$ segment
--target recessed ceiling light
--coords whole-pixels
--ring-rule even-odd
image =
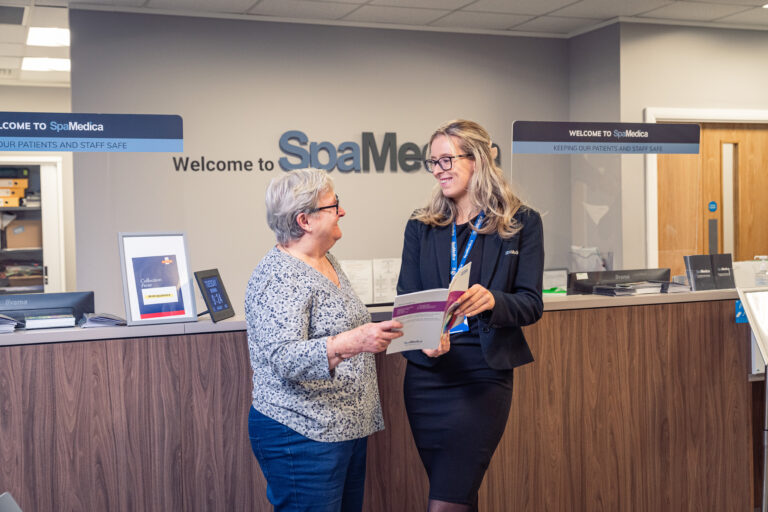
[[[58,58],[39,58],[23,57],[21,69],[25,71],[63,71],[70,72],[70,59]]]
[[[70,46],[70,29],[58,28],[30,27],[29,30],[26,44],[32,46],[44,46],[53,47]]]

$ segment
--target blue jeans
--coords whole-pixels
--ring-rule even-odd
[[[258,412],[252,405],[249,414],[249,435],[252,448],[267,482],[267,496],[277,512],[311,511],[316,512],[357,512],[362,511],[366,463],[367,438],[338,442],[320,442],[309,439],[280,423]]]

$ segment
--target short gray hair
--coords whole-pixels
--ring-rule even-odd
[[[278,243],[285,244],[298,239],[305,234],[297,221],[297,216],[301,213],[309,214],[316,208],[321,195],[333,190],[333,184],[326,171],[317,169],[297,169],[273,179],[268,186],[265,200],[266,204],[267,222],[270,228],[275,233]]]

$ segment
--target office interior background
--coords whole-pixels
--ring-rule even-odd
[[[298,161],[280,148],[281,136],[294,130],[326,148],[372,138],[380,149],[387,134],[396,134],[396,150],[411,142],[420,148],[437,125],[462,116],[482,123],[500,144],[502,168],[524,199],[543,214],[547,268],[567,268],[571,246],[598,247],[619,268],[644,268],[664,261],[659,243],[667,230],[657,224],[663,201],[655,182],[666,162],[639,155],[511,155],[512,124],[515,120],[637,122],[646,120],[740,122],[762,129],[768,125],[767,69],[768,13],[759,0],[683,1],[346,0],[335,2],[280,0],[186,3],[169,0],[90,2],[11,0],[0,5],[24,9],[0,22],[0,111],[180,114],[184,120],[184,153],[1,153],[0,160],[58,158],[55,213],[60,243],[59,290],[95,290],[97,311],[124,314],[117,239],[119,232],[176,231],[186,232],[191,270],[218,267],[239,316],[248,275],[275,240],[265,223],[264,190],[284,159]],[[525,333],[534,341],[537,363],[517,372],[511,420],[484,485],[483,507],[498,511],[512,503],[534,510],[623,510],[724,510],[734,503],[757,502],[762,475],[752,457],[760,435],[754,428],[761,397],[747,378],[749,329],[733,323],[732,296],[707,301],[600,309],[551,310]],[[9,382],[9,424],[0,424],[3,435],[22,443],[0,445],[0,475],[30,509],[71,508],[215,509],[223,503],[266,505],[263,479],[249,450],[239,405],[248,405],[249,371],[243,331],[9,348],[0,353],[0,382]],[[332,250],[341,260],[399,257],[407,216],[426,201],[435,180],[421,169],[410,172],[388,159],[382,172],[330,171],[347,214],[341,222],[344,237]],[[401,406],[402,359],[380,358],[379,377],[388,429],[369,443],[367,507],[378,510],[406,510],[425,497],[423,477]],[[52,49],[25,46],[28,29],[36,24],[70,28],[71,46]],[[254,171],[177,171],[179,157],[195,161],[253,161]],[[71,70],[47,72],[21,70],[23,56],[71,58]],[[672,192],[681,194],[698,183],[695,173]],[[765,168],[765,152],[743,155]],[[328,162],[330,150],[319,151],[321,165]]]

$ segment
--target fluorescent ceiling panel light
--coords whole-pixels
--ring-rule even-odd
[[[27,71],[63,71],[70,72],[70,59],[56,58],[39,58],[25,57],[22,61],[21,69]]]
[[[70,33],[69,29],[60,28],[30,27],[28,32],[28,36],[26,44],[32,46],[50,46],[48,47],[70,46]]]

